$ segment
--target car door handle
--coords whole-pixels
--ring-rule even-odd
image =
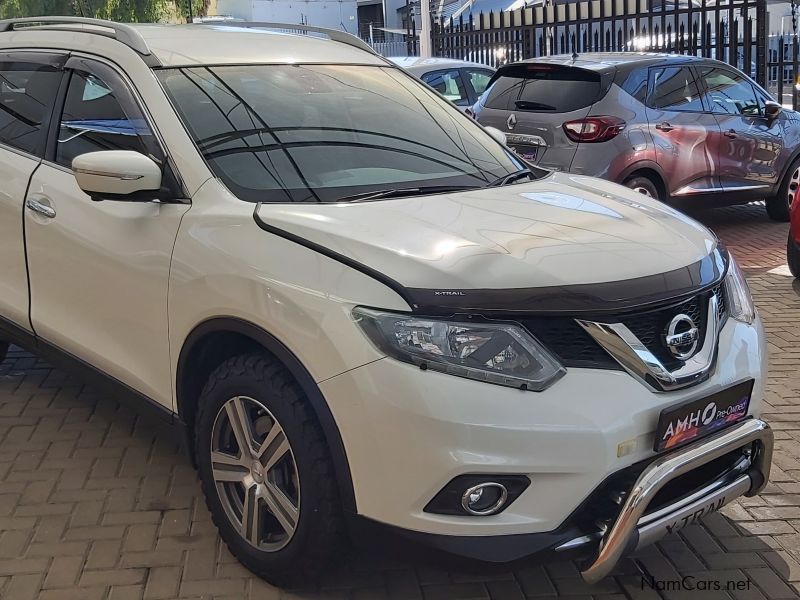
[[[725,136],[731,139],[733,139],[737,138],[737,133],[732,129],[729,130],[724,132]]]
[[[675,128],[668,122],[663,122],[656,125],[656,129],[666,132],[672,131]]]
[[[29,197],[26,201],[26,207],[30,210],[51,219],[56,217],[56,213],[55,209],[39,200],[33,197]]]

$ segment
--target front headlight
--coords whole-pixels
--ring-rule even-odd
[[[372,342],[388,356],[420,367],[471,379],[527,390],[543,391],[567,372],[554,356],[521,327],[508,323],[459,322],[384,312],[358,307],[353,310],[354,318]]]
[[[750,290],[743,273],[732,256],[730,256],[728,271],[725,281],[727,295],[729,315],[736,320],[749,324],[753,323],[756,314]]]

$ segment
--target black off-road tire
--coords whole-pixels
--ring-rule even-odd
[[[787,241],[787,260],[790,271],[794,277],[800,279],[800,245],[795,242],[790,234]]]
[[[779,187],[776,195],[766,198],[766,210],[769,217],[773,220],[780,222],[788,222],[789,220],[791,202],[790,195],[793,200],[794,193],[798,185],[797,175],[800,168],[800,157],[789,166]]]
[[[200,397],[195,427],[195,446],[199,473],[208,508],[223,540],[236,558],[249,570],[274,585],[285,587],[313,587],[327,569],[331,559],[347,547],[343,516],[331,457],[320,425],[302,390],[285,368],[270,357],[254,354],[240,356],[227,360],[211,374]],[[299,481],[300,509],[296,528],[288,544],[276,551],[263,551],[247,542],[240,532],[239,524],[231,521],[223,506],[212,472],[211,456],[213,427],[218,414],[229,400],[238,396],[244,396],[255,399],[266,407],[283,429],[291,447]]]
[[[623,185],[641,194],[652,198],[656,200],[663,201],[663,199],[659,190],[655,183],[645,176],[640,175],[634,176],[624,181]]]

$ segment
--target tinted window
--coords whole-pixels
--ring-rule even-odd
[[[461,76],[459,70],[450,70],[427,73],[422,76],[422,80],[432,87],[450,101],[458,105],[464,105],[468,103],[468,96]]]
[[[702,112],[704,109],[697,82],[691,69],[684,67],[669,67],[665,68],[652,69],[651,73],[653,80],[652,90],[649,101],[649,105],[654,108],[667,111],[682,112]]]
[[[761,107],[757,98],[752,84],[744,78],[730,71],[714,67],[706,67],[700,70],[705,84],[712,112],[737,115],[758,116],[762,114]]]
[[[241,199],[262,202],[332,202],[357,194],[366,194],[382,190],[428,186],[477,187],[520,168],[519,162],[475,123],[421,83],[392,67],[337,65],[247,65],[157,70],[157,74],[188,130],[213,172]]]
[[[485,103],[485,107],[509,110],[518,110],[538,112],[571,112],[588,106],[597,100],[601,89],[601,82],[599,74],[582,69],[542,64],[520,64],[500,69]]]
[[[647,68],[637,68],[632,70],[621,84],[622,89],[643,104],[646,101],[648,81],[648,76],[649,72]]]
[[[475,93],[479,96],[484,92],[493,74],[491,71],[469,69],[465,69],[465,72],[469,78],[470,82]]]
[[[488,108],[503,110],[514,110],[514,102],[518,98],[520,90],[524,82],[523,78],[503,75],[496,78],[488,89],[488,94],[483,104]]]
[[[0,141],[14,147],[32,154],[41,154],[44,144],[44,132],[42,126],[52,109],[52,102],[56,96],[62,72],[54,67],[20,62],[2,62],[0,66]]]
[[[118,79],[107,74],[100,75],[82,71],[74,71],[70,80],[60,125],[56,155],[56,162],[70,168],[74,158],[81,154],[105,150],[132,150],[145,154],[152,154],[153,136],[143,116],[136,105],[127,87]]]

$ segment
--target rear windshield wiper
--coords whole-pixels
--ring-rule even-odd
[[[522,179],[527,178],[532,180],[536,178],[535,174],[529,168],[525,168],[501,177],[485,185],[484,187],[501,187],[513,183]]]
[[[551,105],[532,101],[521,100],[517,100],[515,103],[515,107],[520,110],[532,110],[555,111],[556,107]]]
[[[443,193],[471,190],[478,189],[478,186],[426,186],[424,187],[417,187],[389,189],[367,192],[345,196],[337,199],[336,202],[360,202],[380,199]]]

